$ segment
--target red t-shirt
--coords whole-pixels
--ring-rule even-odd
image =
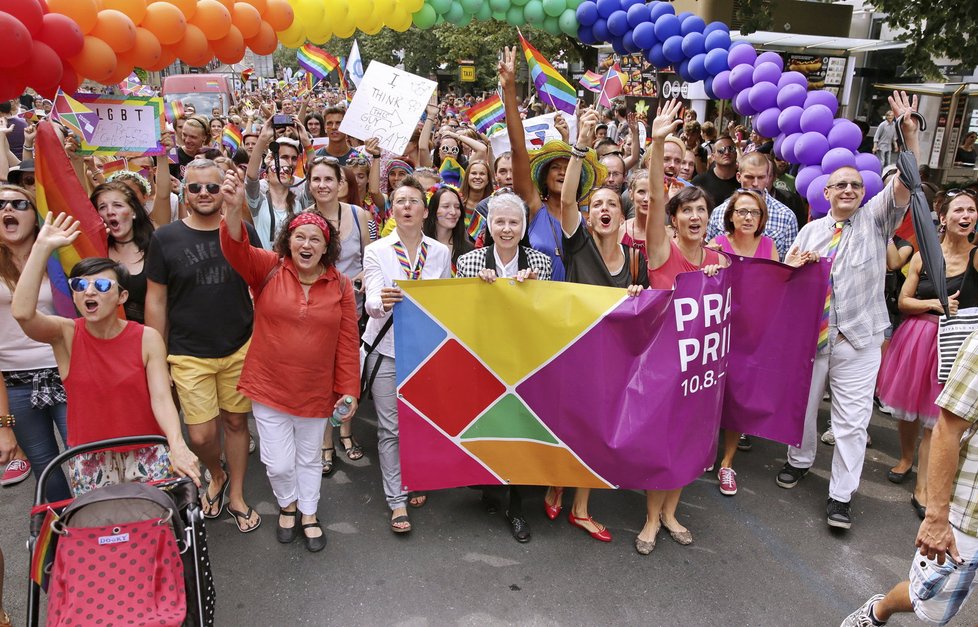
[[[706,266],[720,264],[718,251],[703,247],[705,252],[702,264],[698,266],[691,263],[684,257],[675,240],[670,240],[670,253],[666,262],[660,267],[655,269],[649,268],[650,288],[655,289],[665,289],[670,290],[674,289],[676,277],[682,272],[696,272]]]

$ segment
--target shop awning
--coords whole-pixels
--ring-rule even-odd
[[[851,38],[764,31],[756,31],[748,35],[744,35],[735,30],[730,32],[732,41],[746,41],[757,47],[766,48],[776,48],[800,52],[825,51],[833,51],[853,53],[905,48],[909,42],[887,40]]]

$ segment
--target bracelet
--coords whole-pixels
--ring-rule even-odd
[[[588,152],[587,150],[582,150],[576,147],[571,147],[570,151],[572,156],[578,158],[583,159],[587,156]]]
[[[16,422],[15,416],[11,414],[5,415],[0,415],[0,428],[11,428],[15,426]]]

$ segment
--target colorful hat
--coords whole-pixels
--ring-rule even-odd
[[[388,189],[388,182],[390,173],[397,169],[402,169],[409,175],[414,174],[414,166],[409,162],[402,159],[395,158],[388,161],[384,166],[384,167],[381,179],[381,191],[385,194],[390,194],[393,190]]]
[[[465,171],[454,157],[445,157],[442,161],[439,171],[443,182],[448,185],[456,187],[460,187],[463,177],[464,179]]]
[[[565,142],[558,140],[553,140],[546,143],[541,149],[530,151],[529,155],[530,159],[531,176],[538,188],[542,188],[545,183],[546,175],[550,165],[555,159],[571,159],[571,146]],[[593,149],[589,149],[587,155],[582,161],[581,181],[579,185],[577,202],[584,202],[593,190],[601,185],[607,177],[607,168],[598,161],[596,153]]]

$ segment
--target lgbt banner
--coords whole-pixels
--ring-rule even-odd
[[[792,444],[800,443],[821,311],[831,266],[826,261],[796,269],[768,260],[734,259],[731,267],[710,278],[700,273],[680,274],[674,291],[646,290],[637,298],[627,298],[624,290],[566,283],[500,280],[491,285],[476,279],[400,282],[406,298],[394,308],[402,478],[406,490],[422,490],[485,484],[549,485],[604,488],[667,489],[682,487],[701,475],[714,456],[720,426]]]

